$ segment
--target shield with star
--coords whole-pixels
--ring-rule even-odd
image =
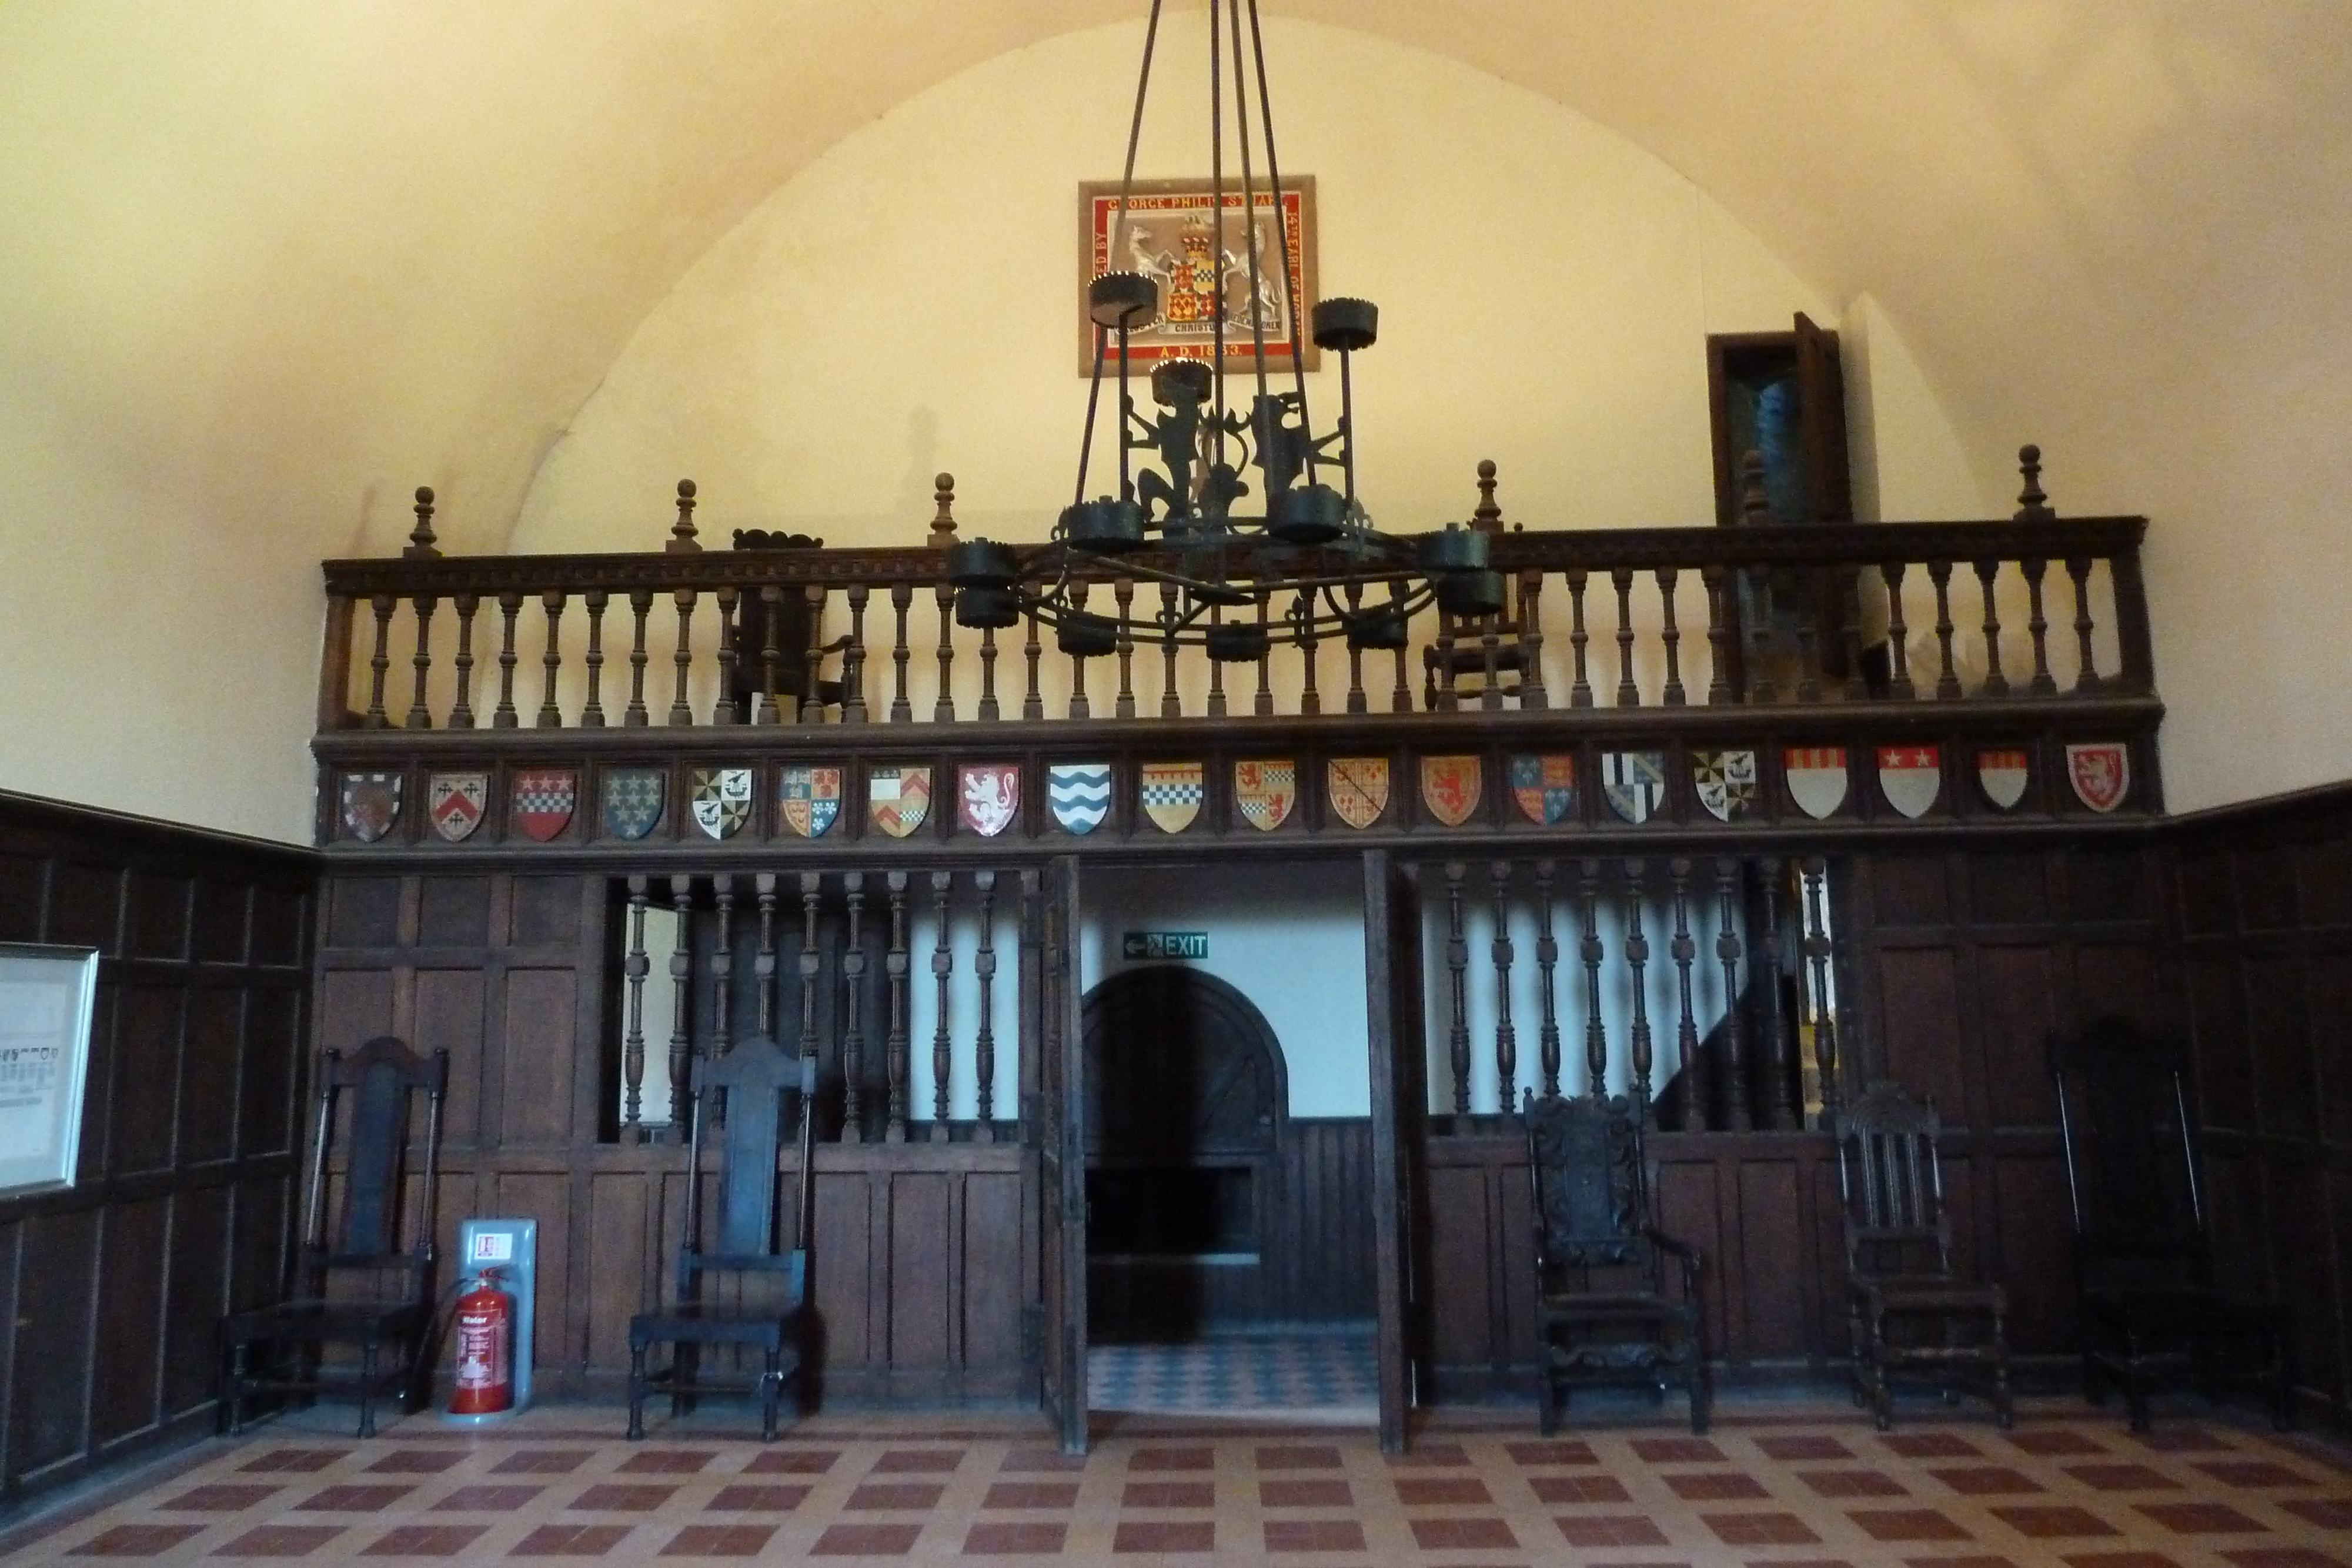
[[[1570,754],[1517,755],[1510,761],[1510,779],[1513,800],[1528,821],[1542,826],[1555,825],[1575,813],[1577,800],[1574,757]]]
[[[1606,753],[1601,758],[1604,796],[1616,814],[1632,824],[1644,822],[1662,805],[1665,788],[1665,754],[1660,751]]]
[[[888,836],[903,839],[912,834],[927,819],[931,792],[931,768],[928,765],[878,767],[868,772],[868,816],[873,824]]]
[[[1183,831],[1197,817],[1204,796],[1204,766],[1199,762],[1143,763],[1139,770],[1139,800],[1146,816],[1164,831],[1173,833]]]
[[[1243,817],[1254,827],[1268,832],[1277,828],[1288,818],[1297,800],[1296,762],[1285,760],[1243,760],[1234,763],[1234,801]]]
[[[1757,755],[1753,750],[1699,751],[1693,755],[1693,771],[1696,792],[1703,807],[1717,819],[1729,823],[1751,816],[1759,798]]]
[[[428,819],[438,835],[446,841],[457,842],[467,840],[479,824],[486,811],[488,779],[487,772],[433,774],[428,780]]]
[[[1789,747],[1784,749],[1784,774],[1790,797],[1808,815],[1823,821],[1837,812],[1843,801],[1847,789],[1846,752],[1843,747]]]
[[[1876,751],[1878,777],[1886,800],[1906,818],[1919,818],[1934,806],[1941,789],[1940,747],[1929,746],[1879,747]]]
[[[404,781],[403,775],[385,771],[344,774],[341,793],[341,818],[346,832],[361,842],[373,842],[383,839],[396,821],[401,808]]]
[[[602,819],[606,834],[627,841],[644,839],[661,821],[666,804],[666,772],[655,768],[610,768],[604,776],[601,792]]]
[[[1052,764],[1047,770],[1048,808],[1055,821],[1070,834],[1084,836],[1106,821],[1110,806],[1112,787],[1111,768],[1108,763]]]
[[[1475,756],[1437,756],[1420,758],[1421,792],[1423,804],[1436,821],[1448,827],[1460,827],[1475,813],[1483,792],[1482,759]]]
[[[748,767],[695,769],[690,779],[690,810],[698,828],[712,840],[725,840],[739,831],[750,817],[752,799],[752,769]]]
[[[2103,813],[2114,810],[2127,797],[2131,783],[2128,747],[2123,742],[2109,743],[2069,744],[2066,747],[2068,778],[2077,798],[2092,810]]]
[[[537,841],[551,841],[562,833],[571,821],[577,804],[577,774],[575,770],[541,768],[520,771],[514,776],[510,805],[510,820],[525,835]]]
[[[779,817],[787,832],[808,839],[822,838],[838,818],[842,798],[843,768],[794,764],[779,769]]]
[[[1332,811],[1345,824],[1357,830],[1370,828],[1383,816],[1389,804],[1391,778],[1390,762],[1387,758],[1336,758],[1327,759],[1326,796]]]

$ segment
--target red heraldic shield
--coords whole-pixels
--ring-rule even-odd
[[[514,776],[510,814],[513,821],[531,840],[546,842],[559,836],[570,822],[577,803],[577,773],[568,769],[538,769],[520,772]]]
[[[1435,819],[1447,827],[1460,827],[1475,814],[1481,798],[1483,787],[1482,759],[1475,756],[1422,757],[1420,765],[1423,802]]]
[[[2114,810],[2128,796],[2130,786],[2129,752],[2124,743],[2068,744],[2066,750],[2069,778],[2077,797],[2091,810],[2103,813]]]
[[[984,837],[996,837],[1017,819],[1021,794],[1020,768],[1018,764],[961,764],[958,768],[958,819],[968,828]]]

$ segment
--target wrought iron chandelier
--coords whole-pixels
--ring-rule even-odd
[[[1106,271],[1087,290],[1096,350],[1073,502],[1061,512],[1047,545],[1022,549],[977,538],[950,547],[947,566],[961,625],[1006,629],[1029,615],[1054,628],[1062,652],[1085,657],[1115,651],[1122,623],[1079,607],[1084,583],[1116,579],[1162,584],[1161,604],[1145,634],[1168,645],[1198,646],[1220,662],[1255,662],[1276,643],[1308,646],[1336,637],[1359,649],[1404,647],[1411,618],[1433,602],[1454,616],[1481,617],[1504,609],[1504,581],[1488,567],[1486,535],[1457,525],[1416,536],[1380,532],[1359,497],[1350,357],[1377,340],[1378,308],[1362,298],[1326,298],[1312,308],[1312,341],[1339,357],[1341,414],[1329,434],[1314,435],[1301,348],[1297,282],[1269,98],[1257,0],[1210,0],[1212,358],[1161,358],[1146,376],[1155,413],[1139,410],[1131,339],[1160,314],[1160,284],[1144,272]],[[1279,389],[1267,367],[1269,303],[1255,228],[1261,189],[1271,194],[1291,384]],[[1152,0],[1111,236],[1111,254],[1121,254],[1163,0]],[[1105,381],[1116,378],[1118,492],[1087,497]],[[1226,248],[1225,84],[1228,42],[1240,175],[1241,266]],[[1252,362],[1239,372],[1226,365],[1227,329],[1247,330]],[[1228,374],[1255,374],[1245,416],[1228,395]],[[1228,287],[1232,271],[1246,272],[1247,294]]]

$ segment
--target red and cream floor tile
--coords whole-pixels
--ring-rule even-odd
[[[2317,1444],[2220,1423],[2168,1422],[2148,1440],[2075,1404],[2031,1402],[2016,1432],[1942,1416],[1882,1436],[1843,1406],[1730,1401],[1705,1440],[1662,1425],[1597,1425],[1542,1442],[1519,1411],[1444,1416],[1421,1432],[1411,1457],[1390,1462],[1365,1430],[1233,1418],[1098,1417],[1096,1448],[1082,1461],[1058,1455],[1034,1416],[833,1415],[803,1422],[772,1446],[749,1440],[718,1412],[632,1445],[617,1438],[618,1414],[580,1406],[544,1409],[488,1432],[414,1418],[363,1444],[315,1411],[173,1457],[123,1484],[0,1531],[0,1563],[391,1565],[781,1562],[1135,1568],[1235,1563],[1282,1568],[1399,1563],[1444,1568],[2352,1568],[2352,1468]]]

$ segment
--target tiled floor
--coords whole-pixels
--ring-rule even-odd
[[[1373,1341],[1368,1333],[1319,1333],[1226,1337],[1168,1345],[1097,1345],[1088,1350],[1089,1406],[1093,1410],[1118,1412],[1313,1411],[1327,1418],[1376,1421],[1378,1389]]]
[[[299,1561],[309,1564],[761,1559],[923,1563],[952,1558],[1073,1564],[1219,1563],[1501,1565],[1710,1564],[2120,1568],[2352,1568],[2352,1469],[2311,1442],[2177,1416],[2145,1439],[2072,1402],[2029,1403],[2014,1434],[1938,1412],[1882,1437],[1845,1406],[1727,1401],[1714,1436],[1696,1440],[1664,1422],[1584,1427],[1549,1443],[1534,1438],[1531,1411],[1452,1416],[1432,1422],[1405,1461],[1384,1460],[1370,1431],[1252,1420],[1097,1416],[1094,1453],[1075,1460],[1053,1451],[1036,1417],[824,1416],[771,1445],[676,1425],[635,1446],[617,1439],[619,1413],[576,1406],[536,1411],[504,1427],[467,1432],[414,1418],[363,1444],[315,1412],[166,1461],[126,1495],[97,1498],[0,1536],[0,1559],[14,1563]]]

